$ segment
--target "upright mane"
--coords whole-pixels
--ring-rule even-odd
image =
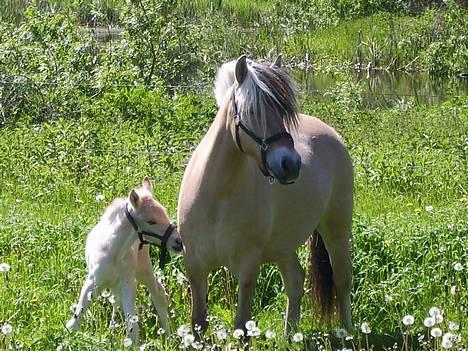
[[[283,119],[284,123],[288,126],[296,126],[298,117],[298,110],[295,85],[289,76],[280,68],[274,65],[247,60],[248,75],[236,90],[235,96],[238,110],[242,117],[250,117],[264,122],[267,118],[267,105],[272,109],[277,116]],[[232,92],[232,88],[235,84],[235,67],[236,61],[231,61],[222,65],[217,72],[214,91],[218,106],[221,107],[224,103],[227,96]]]

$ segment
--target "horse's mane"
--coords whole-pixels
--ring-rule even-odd
[[[283,119],[287,126],[293,126],[297,124],[298,110],[295,84],[291,79],[281,68],[264,63],[255,62],[251,60],[247,60],[248,73],[241,85],[236,90],[236,100],[238,111],[242,116],[258,119],[265,122],[267,113],[266,106],[270,106],[278,116]],[[232,90],[231,89],[235,83],[235,69],[236,61],[231,61],[222,65],[217,72],[214,91],[218,106],[221,107],[224,103],[226,98]]]
[[[125,202],[125,198],[117,198],[113,200],[113,201],[105,210],[103,215],[102,218],[107,218],[109,221],[113,222],[115,220],[116,216],[120,214],[123,210]]]

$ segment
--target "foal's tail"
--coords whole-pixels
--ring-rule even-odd
[[[333,307],[335,303],[336,295],[335,287],[333,279],[333,271],[330,260],[329,255],[319,231],[315,230],[308,243],[309,249],[308,269],[309,273],[309,290],[313,303],[313,304],[320,313],[322,321],[328,321],[333,311]]]

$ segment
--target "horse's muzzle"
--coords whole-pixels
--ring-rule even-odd
[[[180,237],[176,237],[172,245],[172,248],[176,253],[180,253],[183,249],[183,243],[181,238]]]
[[[267,165],[271,173],[277,181],[281,184],[290,184],[295,182],[299,176],[302,163],[300,155],[293,149],[288,148],[284,147],[279,148],[271,151],[266,157]]]

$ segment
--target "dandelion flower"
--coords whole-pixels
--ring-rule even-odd
[[[268,331],[265,332],[265,335],[266,339],[272,339],[276,337],[276,333],[273,331],[268,330]]]
[[[429,311],[429,315],[432,317],[436,317],[434,316],[439,315],[441,314],[441,310],[439,308],[435,307],[431,307]]]
[[[195,339],[194,335],[190,334],[185,334],[183,338],[183,343],[184,347],[193,346]]]
[[[385,302],[389,302],[393,301],[393,297],[390,295],[385,295],[384,300],[385,298]]]
[[[132,340],[129,338],[125,338],[123,341],[124,348],[125,347],[131,347],[133,344]]]
[[[369,334],[371,333],[371,329],[368,323],[366,322],[365,322],[361,324],[361,331],[365,334]]]
[[[13,329],[13,328],[10,324],[6,324],[2,326],[2,333],[6,335],[12,333]]]
[[[442,314],[438,314],[440,315],[437,315],[433,318],[435,318],[435,323],[438,324],[442,323],[444,319]]]
[[[448,349],[452,347],[453,345],[452,341],[450,340],[442,340],[441,346],[446,349]]]
[[[261,330],[257,327],[253,327],[252,329],[247,331],[247,335],[250,336],[256,337],[260,336],[261,332]]]
[[[239,339],[244,336],[244,331],[241,329],[236,329],[235,331],[234,329],[233,336],[234,338]]]
[[[216,332],[216,338],[220,340],[225,340],[227,337],[227,333],[225,329],[221,329],[217,331]]]
[[[105,197],[103,196],[105,195],[99,194],[97,195],[96,196],[96,201],[101,202],[99,201],[103,201]]]
[[[452,286],[450,291],[452,295],[456,295],[457,291],[457,287],[454,285]]]
[[[192,348],[197,349],[201,349],[203,348],[203,344],[200,342],[196,341],[191,344]]]
[[[463,266],[460,262],[456,262],[455,264],[454,262],[454,269],[457,271],[461,271],[465,268]]]
[[[448,340],[452,342],[454,339],[454,337],[455,335],[449,332],[448,332],[444,334],[442,338],[444,340]]]
[[[182,337],[188,334],[190,330],[190,327],[188,325],[184,324],[177,329],[177,335],[181,337]]]
[[[299,332],[295,334],[294,333],[293,340],[293,341],[298,342],[304,341],[303,340],[303,334]]]
[[[132,315],[129,319],[130,323],[134,324],[139,322],[139,317],[136,315]]]
[[[251,320],[250,320],[246,322],[245,326],[247,330],[251,330],[256,327],[256,325],[255,321]]]
[[[414,323],[414,317],[411,315],[407,315],[403,317],[402,321],[405,326],[413,325]]]
[[[347,335],[347,333],[345,329],[340,328],[340,330],[339,328],[336,332],[336,336],[339,338],[345,338]]]
[[[166,331],[162,328],[159,328],[157,331],[158,336],[159,335],[161,335],[165,334]]]
[[[113,306],[116,302],[115,296],[111,295],[108,297],[108,300]]]
[[[441,329],[436,327],[436,328],[431,329],[431,333],[430,331],[432,337],[436,338],[442,336],[442,331]]]
[[[435,318],[433,317],[429,317],[425,318],[423,323],[424,323],[425,326],[429,328],[434,326],[435,324]]]
[[[459,324],[456,323],[452,321],[450,321],[448,325],[450,330],[455,331],[459,329]]]
[[[10,269],[10,265],[7,263],[1,263],[0,266],[0,272],[8,272]]]
[[[425,207],[425,210],[430,213],[433,211],[433,206],[429,205]]]

